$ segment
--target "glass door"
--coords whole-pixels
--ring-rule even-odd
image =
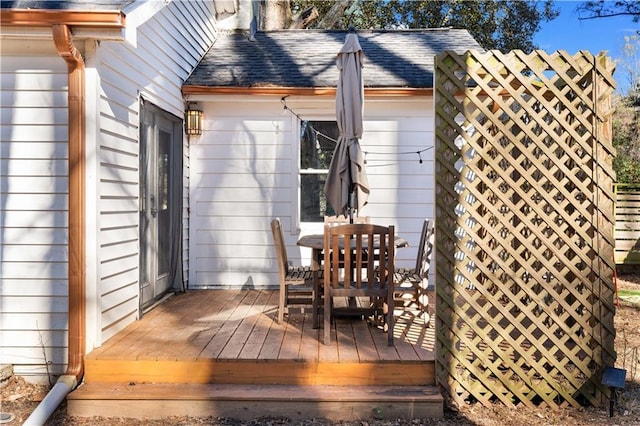
[[[172,286],[171,256],[172,250],[171,243],[172,221],[178,207],[172,201],[177,199],[177,194],[172,194],[172,180],[180,177],[179,173],[172,173],[172,162],[177,160],[172,153],[172,147],[181,144],[181,135],[178,131],[180,123],[174,118],[149,105],[142,107],[140,185],[141,190],[140,215],[140,276],[141,308],[148,306],[166,293]]]

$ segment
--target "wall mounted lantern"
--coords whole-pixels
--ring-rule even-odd
[[[195,109],[195,106],[191,104],[188,104],[187,110],[185,113],[185,133],[188,135],[202,135],[202,129],[203,113],[201,110]]]

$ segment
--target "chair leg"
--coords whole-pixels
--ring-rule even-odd
[[[280,325],[283,321],[284,317],[285,301],[287,297],[287,289],[286,284],[282,283],[280,284],[279,295],[278,320],[278,322]]]
[[[389,305],[387,303],[387,310],[386,317],[387,315],[388,333],[388,345],[390,346],[394,346],[394,320],[393,309],[389,309]]]
[[[312,286],[312,311],[313,329],[319,329],[319,311],[320,307],[319,304],[320,300],[319,281],[317,274],[314,274]]]
[[[329,293],[325,287],[324,296],[324,301],[323,324],[323,328],[324,326],[323,333],[324,337],[323,338],[323,342],[326,346],[330,344],[331,322],[331,297]]]
[[[436,297],[433,291],[428,290],[428,288],[424,288],[423,305],[423,319],[425,322],[425,326],[426,328],[430,327],[431,317],[433,314],[431,309],[429,305],[429,301],[431,297]]]
[[[394,295],[393,287],[390,287],[385,302],[383,309],[387,309],[384,313],[386,316],[386,321],[388,328],[388,346],[394,346],[394,310],[395,306]]]

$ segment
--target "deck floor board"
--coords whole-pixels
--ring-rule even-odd
[[[388,362],[408,362],[433,361],[434,332],[433,325],[426,327],[423,319],[400,313],[394,327],[395,346],[387,346],[387,335],[380,328],[361,319],[337,318],[332,321],[332,340],[330,346],[322,343],[322,320],[319,329],[313,329],[311,314],[293,314],[285,317],[283,324],[276,323],[278,292],[271,290],[193,290],[174,295],[86,356],[92,360],[144,360],[148,359],[171,360],[244,360],[326,362],[333,363]]]

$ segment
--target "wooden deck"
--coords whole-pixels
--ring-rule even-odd
[[[288,400],[291,404],[293,394],[310,401],[321,397],[329,404],[324,387],[329,387],[339,400],[335,409],[339,412],[342,404],[358,405],[340,395],[342,386],[355,396],[354,387],[360,387],[363,394],[371,394],[371,385],[379,391],[386,386],[393,390],[384,395],[383,400],[405,400],[405,408],[387,411],[396,415],[407,413],[437,414],[442,412],[442,400],[435,389],[434,352],[434,328],[425,326],[424,320],[407,313],[398,313],[394,331],[395,346],[388,346],[386,335],[378,326],[368,324],[365,320],[337,318],[332,328],[332,345],[323,345],[321,337],[322,329],[313,329],[311,314],[288,316],[283,324],[276,323],[278,291],[269,290],[198,290],[174,295],[85,357],[84,384],[68,396],[68,410],[75,415],[108,415],[111,400],[121,410],[125,409],[124,401],[134,399],[132,414],[140,414],[144,402],[155,401],[158,395],[179,394],[181,398],[193,394],[200,394],[195,400],[229,399],[228,395],[240,394],[261,400],[263,410],[266,396],[250,396],[255,392],[262,392],[264,386],[278,386],[269,395],[289,394]],[[436,402],[435,409],[416,410],[415,401],[421,398]],[[210,411],[215,404],[205,404],[210,415],[225,415],[220,411]],[[160,412],[152,402],[149,410],[151,414]],[[308,396],[308,389],[313,389],[313,397]],[[165,400],[165,407],[173,406]],[[320,407],[316,400],[313,407]],[[233,404],[221,404],[230,408]]]
[[[85,382],[96,382],[231,383],[331,384],[352,383],[356,380],[371,384],[371,379],[355,377],[359,369],[370,375],[370,364],[376,364],[380,374],[402,374],[403,370],[420,370],[398,380],[397,376],[384,379],[390,384],[433,384],[433,377],[429,371],[434,359],[434,336],[432,327],[425,327],[424,320],[407,315],[399,315],[394,331],[396,342],[394,347],[387,346],[385,332],[363,320],[351,319],[336,319],[332,333],[332,345],[324,345],[321,341],[321,329],[313,329],[311,314],[285,316],[285,323],[277,324],[274,319],[277,313],[277,291],[259,290],[197,290],[173,296],[108,341],[101,347],[86,356]],[[339,374],[343,369],[350,374]]]

